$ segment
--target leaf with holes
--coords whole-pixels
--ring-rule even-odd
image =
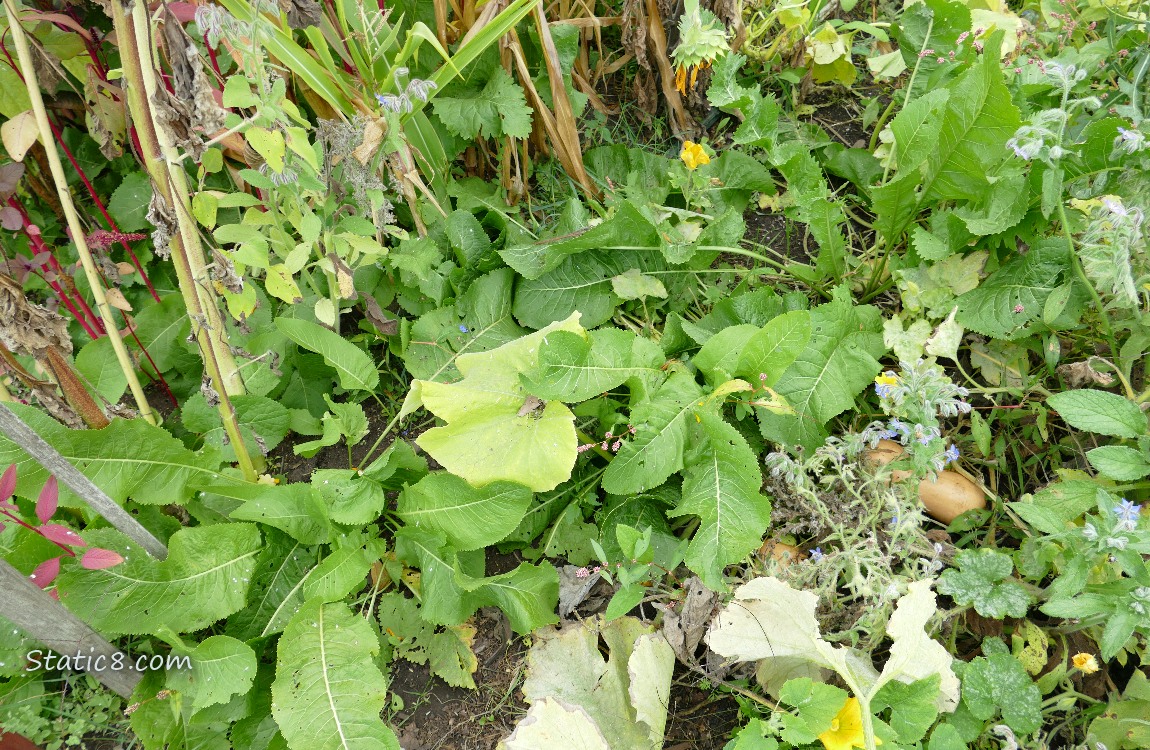
[[[386,702],[387,681],[374,659],[380,648],[379,638],[365,619],[355,614],[343,603],[324,604],[319,599],[308,601],[290,621],[278,643],[275,681],[272,685],[272,712],[288,746],[313,750],[352,750],[356,749],[399,750],[398,740],[380,716]]]

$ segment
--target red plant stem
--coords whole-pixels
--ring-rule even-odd
[[[90,318],[94,326],[100,335],[104,335],[106,330],[102,319],[95,315],[83,297],[72,286],[72,290],[79,305]],[[55,272],[61,276],[66,276],[64,270],[53,253],[50,257],[50,264]]]
[[[203,36],[204,45],[208,52],[210,63],[217,76],[221,80],[223,80],[223,76],[219,67],[217,59],[216,50],[208,43],[208,36],[205,32]]]
[[[62,285],[54,281],[52,287],[65,305],[94,340],[104,334],[105,330],[102,320],[94,314],[82,296],[77,291],[76,300],[94,325],[94,331],[76,311]],[[118,232],[118,227],[108,213],[94,188],[68,148],[56,123],[49,119],[49,123],[57,140],[88,190],[96,205],[108,223],[111,231]],[[178,402],[162,373],[139,338],[133,326],[128,326],[129,333],[155,371],[155,377],[144,371],[153,382],[157,377],[162,387],[174,406],[179,407]],[[161,300],[138,258],[126,241],[120,240],[157,304]],[[30,241],[40,250],[49,252],[51,264],[59,275],[65,275],[56,257],[37,234],[28,232]],[[13,195],[8,202],[20,212],[26,231],[31,219]],[[0,47],[12,68],[23,81],[23,76],[0,37]],[[138,153],[143,153],[133,127],[130,132]]]
[[[50,281],[49,284],[56,293],[59,299],[73,315],[92,339],[99,338],[101,334],[98,327],[98,320],[91,320],[97,325],[95,329],[84,316],[78,310],[66,289],[57,281]],[[47,253],[53,261],[51,250],[43,241],[38,232],[31,231],[32,226],[29,218],[22,205],[15,196],[10,196],[7,203],[20,214],[25,232],[33,249],[33,255]],[[49,272],[48,264],[41,264],[42,271]],[[79,299],[82,305],[83,300]]]
[[[110,216],[94,188],[63,139],[61,130],[56,122],[49,117],[49,124],[57,141],[88,191],[98,209],[108,224],[111,231],[118,232],[119,230],[114,221]],[[138,258],[130,247],[125,241],[121,240],[121,244],[127,252],[134,266],[139,273],[156,302],[160,302],[160,298]],[[0,47],[14,72],[23,80],[22,74],[0,37]]]
[[[107,223],[111,231],[116,232],[120,231],[114,220],[111,218],[97,192],[65,143],[59,125],[49,117],[49,123],[57,141],[88,191],[96,206]],[[149,291],[157,303],[161,302],[160,298],[137,256],[126,241],[120,239],[120,243],[127,252],[135,268],[139,272]]]
[[[76,553],[70,548],[45,536],[37,527],[33,526],[6,510],[0,509],[0,514],[2,514],[12,522],[17,524],[37,534],[46,540],[61,548],[66,553],[71,556],[75,557]]]
[[[125,316],[126,328],[144,356],[152,366],[156,376],[144,370],[145,374],[154,382],[158,381],[174,406],[178,406],[178,402],[158,367],[143,343],[139,338],[133,325],[129,324]],[[93,314],[81,295],[77,294],[77,298],[86,312],[94,318],[101,332],[105,331],[101,320]],[[51,255],[50,260],[57,273],[63,276],[63,271],[55,257]]]
[[[47,282],[56,293],[58,297],[64,305],[92,339],[96,339],[100,337],[99,333],[92,329],[88,322],[77,309],[60,284],[56,281]],[[44,272],[50,271],[46,265],[40,266]]]

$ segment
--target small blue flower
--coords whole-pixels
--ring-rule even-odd
[[[886,428],[879,428],[875,434],[878,439],[891,439],[895,438],[899,435],[895,430]]]
[[[1114,512],[1120,520],[1136,523],[1140,517],[1141,505],[1134,504],[1132,501],[1123,498],[1118,506],[1114,506]]]
[[[958,460],[960,456],[960,452],[956,445],[952,444],[945,450],[945,456],[947,460],[947,463],[952,463]]]
[[[825,556],[820,546],[816,548],[810,552],[810,558],[812,562],[818,563],[822,561]]]
[[[940,431],[935,427],[928,427],[921,424],[916,424],[913,429],[915,440],[924,446],[928,446],[936,438],[940,437]]]
[[[466,325],[460,324],[458,327],[460,332],[463,333],[468,333],[469,331],[468,327]]]
[[[1141,510],[1141,506],[1123,498],[1118,506],[1114,506],[1114,512],[1119,520],[1115,531],[1134,531],[1137,527]]]

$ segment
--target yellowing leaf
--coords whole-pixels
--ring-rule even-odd
[[[539,351],[547,334],[560,329],[582,334],[578,314],[486,352],[460,355],[455,362],[464,379],[454,383],[415,380],[402,409],[422,405],[447,423],[422,434],[416,442],[450,472],[478,487],[500,480],[519,482],[538,492],[549,491],[570,477],[578,453],[573,413],[559,401],[549,401],[543,408],[520,414],[528,395],[519,375],[538,366]]]
[[[302,302],[302,296],[298,285],[283,263],[270,266],[267,270],[265,282],[267,292],[277,298],[290,303]]]
[[[123,294],[118,288],[113,287],[105,290],[105,296],[109,305],[122,311],[129,312],[132,310],[132,306],[126,299]]]
[[[308,138],[306,129],[299,127],[291,127],[286,128],[287,138],[287,146],[294,153],[301,157],[316,171],[320,171],[319,161],[314,147]]]
[[[230,314],[237,320],[253,314],[257,303],[257,297],[254,284],[245,284],[243,290],[238,294],[222,289],[218,289],[225,300]]]
[[[26,153],[39,136],[38,128],[34,114],[29,110],[16,115],[0,126],[0,139],[12,160],[18,162],[22,161]]]
[[[246,133],[247,142],[267,163],[269,168],[278,173],[282,172],[284,167],[284,159],[286,152],[286,144],[282,133],[259,127],[252,127]]]
[[[218,207],[219,202],[217,197],[210,192],[198,192],[192,196],[191,206],[193,214],[198,222],[208,229],[214,229],[216,224]]]
[[[901,50],[895,50],[886,54],[873,56],[867,59],[868,68],[876,79],[897,77],[907,69]]]
[[[909,684],[936,674],[941,675],[940,692],[937,703],[941,711],[953,711],[958,705],[961,684],[951,668],[953,658],[944,646],[930,637],[925,630],[928,621],[937,610],[936,598],[928,579],[909,584],[907,594],[900,598],[886,628],[892,642],[887,662],[872,692],[894,679]]]
[[[610,747],[595,724],[584,709],[552,698],[546,698],[534,704],[517,726],[515,732],[498,746],[498,750],[536,750],[547,747],[563,747],[572,750],[610,750]]]
[[[326,297],[316,302],[314,310],[317,319],[329,327],[334,326],[336,318],[336,312],[335,307],[331,300]]]

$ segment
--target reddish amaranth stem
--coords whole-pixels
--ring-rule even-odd
[[[71,556],[75,557],[76,553],[67,546],[49,538],[39,531],[37,527],[31,525],[23,520],[19,517],[4,509],[0,509],[0,514],[6,517],[9,521],[27,529],[59,547],[66,553]]]
[[[85,300],[75,287],[69,275],[65,273],[55,254],[50,254],[50,264],[54,272],[61,278],[66,280],[66,283],[62,284],[75,298],[81,308],[92,322],[93,326],[100,335],[107,334],[102,320],[97,316],[93,312]],[[45,244],[45,249],[51,251]]]
[[[223,80],[223,75],[219,67],[216,54],[216,50],[209,44],[208,36],[205,32],[203,36],[204,45],[208,52],[210,63],[217,76],[221,80]]]
[[[31,223],[30,218],[19,201],[15,196],[10,196],[7,203],[20,214],[24,230],[32,246],[34,255],[46,253],[54,260],[50,249],[43,241],[38,232],[31,231]],[[68,292],[57,280],[47,282],[56,293],[59,299],[72,314],[92,339],[100,338],[101,333],[94,329],[84,315],[80,313]],[[45,273],[50,271],[48,264],[41,264],[41,268]],[[97,325],[100,321],[94,320]]]
[[[108,229],[116,232],[120,231],[112,217],[108,215],[108,211],[89,180],[64,142],[63,136],[57,124],[49,116],[47,124],[52,125],[52,129],[57,141],[63,149],[66,155],[87,189],[93,201],[108,224]],[[148,291],[152,292],[152,298],[159,303],[160,299],[160,294],[156,292],[151,280],[145,272],[144,267],[129,244],[121,238],[120,243],[132,261],[132,266],[136,268],[147,287]]]
[[[144,356],[152,366],[155,372],[155,376],[145,371],[145,375],[154,382],[158,381],[165,392],[174,405],[178,406],[178,402],[158,367],[137,334],[134,326],[129,323],[125,317],[126,328]],[[94,315],[84,299],[75,289],[73,285],[69,284],[83,308],[94,320],[101,334],[105,332],[101,319]],[[54,255],[50,255],[50,261],[57,274],[62,278],[68,278]],[[49,249],[44,244],[45,250]]]
[[[111,218],[97,192],[65,143],[58,124],[49,117],[49,123],[58,143],[73,166],[111,231],[120,232],[116,222]],[[126,241],[120,239],[120,243],[126,251],[136,269],[156,302],[160,303],[160,298],[151,281],[138,258]]]
[[[72,168],[76,169],[76,173],[83,183],[95,203],[95,207],[100,208],[100,214],[104,215],[104,219],[108,222],[108,228],[114,231],[121,231],[116,226],[116,222],[109,216],[106,208],[86,175],[68,146],[64,141],[63,135],[59,126],[48,116],[48,124],[52,129],[52,134],[60,145],[71,164]],[[121,240],[120,244],[124,246],[124,250],[128,250],[128,256],[146,285],[148,291],[152,292],[152,298],[159,303],[160,299],[160,294],[156,292],[151,279],[144,270],[144,266],[136,256],[136,254],[129,245]],[[0,47],[8,60],[9,67],[16,71],[16,75],[23,81],[24,77],[9,53],[8,48],[3,43],[3,39],[0,37]],[[132,131],[132,138],[136,137],[135,131]]]

